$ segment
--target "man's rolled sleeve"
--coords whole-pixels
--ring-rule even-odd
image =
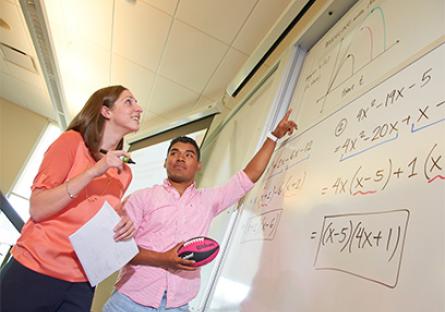
[[[215,215],[234,204],[253,188],[254,184],[243,170],[241,170],[233,176],[225,185],[211,189],[217,199],[214,208]]]

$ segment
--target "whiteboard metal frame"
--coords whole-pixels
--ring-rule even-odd
[[[246,102],[256,93],[273,74],[279,75],[284,78],[278,80],[279,84],[268,115],[271,116],[266,122],[265,126],[260,136],[257,144],[256,151],[260,149],[267,135],[275,126],[284,115],[287,112],[294,89],[300,73],[306,52],[301,46],[294,44],[285,55],[282,59],[278,60],[276,64],[247,96]],[[228,251],[229,250],[243,210],[243,199],[238,204],[235,210],[231,215],[228,224],[221,246],[221,255],[218,262],[215,265],[209,277],[210,281],[208,285],[201,303],[200,311],[206,311],[211,300],[224,263],[226,259]],[[275,73],[277,66],[278,68],[281,62],[287,62],[283,67],[283,71],[279,70]]]

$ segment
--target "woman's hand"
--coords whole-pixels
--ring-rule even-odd
[[[130,154],[129,153],[122,150],[112,150],[114,151],[109,151],[90,169],[95,177],[97,177],[103,174],[110,168],[117,168],[120,172],[123,168],[123,164],[122,157],[124,156],[128,158],[130,158]]]

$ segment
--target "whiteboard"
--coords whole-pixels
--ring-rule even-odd
[[[213,141],[207,139],[207,146],[201,150],[203,154],[202,169],[202,176],[199,182],[199,187],[211,187],[221,185],[229,180],[231,176],[243,168],[254,155],[258,142],[262,140],[264,128],[271,114],[271,105],[279,83],[273,80],[277,77],[276,67],[264,79],[253,94],[247,96],[244,103],[235,114],[228,116],[224,126]],[[219,242],[221,247],[220,253],[216,259],[201,269],[201,287],[198,295],[190,304],[190,310],[193,312],[202,310],[209,292],[224,251],[226,241],[236,217],[238,204],[236,204],[221,213],[213,220],[209,230],[208,236]]]
[[[292,99],[300,131],[279,146],[264,177],[246,199],[241,217],[208,310],[215,311],[445,311],[445,305],[445,68],[444,20],[445,4],[442,0],[414,1],[387,0],[383,1],[360,1],[309,51]]]

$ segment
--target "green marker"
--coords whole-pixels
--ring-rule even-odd
[[[121,159],[124,163],[131,164],[136,164],[131,158],[124,156],[123,155]]]
[[[131,164],[136,164],[131,158],[124,156],[122,156],[121,159],[124,163]],[[98,151],[103,154],[107,154],[108,152],[107,150],[101,149]]]

